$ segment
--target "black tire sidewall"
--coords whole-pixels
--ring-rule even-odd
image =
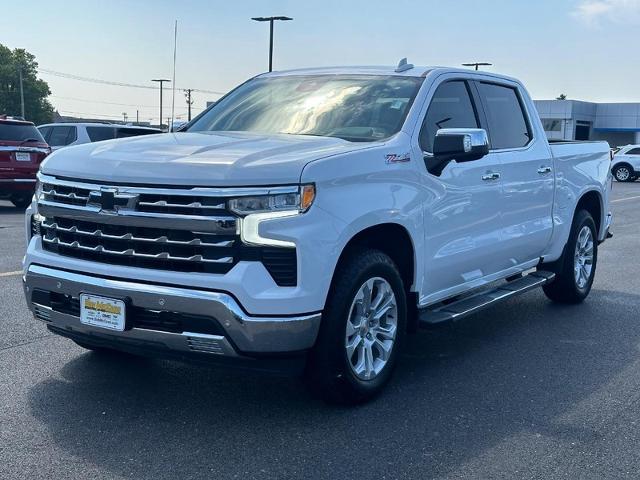
[[[329,394],[329,398],[351,403],[365,400],[379,392],[389,379],[397,362],[398,354],[402,347],[406,330],[406,317],[407,313],[406,294],[402,280],[397,268],[390,258],[380,251],[366,250],[353,252],[352,256],[337,272],[325,308],[320,332],[314,351],[313,366],[323,388],[337,388],[336,394]],[[350,367],[344,344],[345,340],[346,323],[354,297],[361,286],[368,280],[375,277],[380,277],[386,280],[394,291],[397,307],[397,330],[396,337],[389,361],[382,371],[372,380],[362,380],[357,377]]]
[[[597,233],[595,223],[591,215],[587,212],[583,210],[576,215],[570,236],[565,268],[566,270],[565,274],[571,274],[572,284],[576,295],[582,299],[587,297],[592,287],[595,277],[597,265],[598,253],[598,246]],[[588,226],[591,230],[593,245],[593,256],[592,271],[587,285],[583,288],[579,288],[576,282],[574,273],[575,261],[575,251],[577,244],[578,235],[584,226]]]

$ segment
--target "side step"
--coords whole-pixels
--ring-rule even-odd
[[[430,325],[450,321],[455,321],[516,296],[549,283],[555,278],[555,273],[544,271],[536,271],[525,276],[479,292],[447,304],[439,303],[419,311],[419,323],[423,325]]]

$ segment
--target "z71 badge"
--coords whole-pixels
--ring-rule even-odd
[[[388,154],[385,156],[387,165],[388,164],[399,163],[405,163],[410,161],[410,153],[406,153],[402,154]]]

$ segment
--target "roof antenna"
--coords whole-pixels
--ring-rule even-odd
[[[395,70],[396,73],[398,73],[406,71],[411,69],[415,67],[413,66],[415,65],[407,63],[407,58],[405,57],[400,60]]]

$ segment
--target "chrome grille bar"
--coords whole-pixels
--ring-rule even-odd
[[[124,240],[140,242],[146,242],[160,244],[164,244],[188,246],[217,247],[229,247],[234,244],[234,240],[227,240],[216,242],[209,242],[203,241],[199,238],[195,238],[191,240],[185,241],[170,239],[166,236],[162,236],[153,238],[137,236],[131,233],[127,233],[120,235],[107,234],[99,229],[92,231],[81,230],[77,226],[63,227],[54,222],[50,223],[46,221],[42,223],[41,228],[87,236],[116,240]]]
[[[69,248],[117,256],[132,257],[151,259],[179,261],[203,263],[228,264],[233,263],[233,257],[224,257],[217,259],[205,258],[200,254],[194,255],[187,257],[181,257],[172,255],[168,252],[162,252],[155,254],[138,253],[132,247],[122,251],[108,249],[101,245],[92,246],[82,245],[79,241],[67,242],[61,241],[58,237],[50,238],[46,236],[42,238],[44,242]]]

